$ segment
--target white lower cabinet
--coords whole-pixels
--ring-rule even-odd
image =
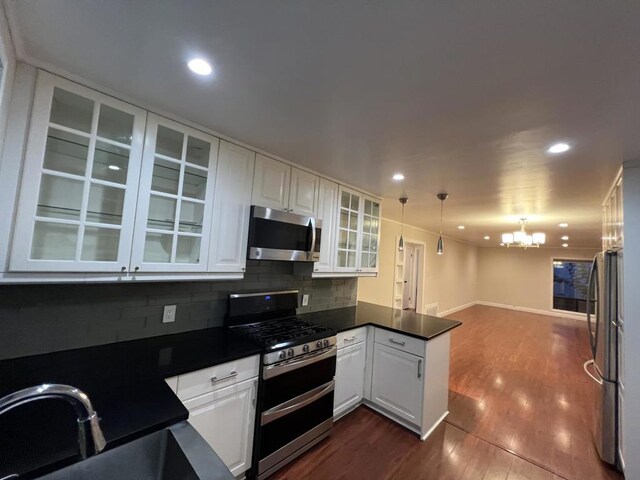
[[[259,357],[255,356],[177,376],[166,380],[189,411],[189,422],[208,443],[229,469],[235,477],[240,477],[251,467],[253,439],[256,411],[256,402],[258,379]],[[185,398],[185,392],[208,392]],[[203,385],[195,385],[199,380]]]
[[[386,329],[371,326],[357,328],[337,334],[338,345],[334,405],[334,419],[344,415],[362,403],[398,422],[419,435],[422,440],[426,439],[448,414],[448,400],[450,337],[448,332],[428,341]]]
[[[363,400],[366,359],[366,342],[362,341],[361,342],[347,347],[339,348],[337,352],[336,377],[334,399],[334,419],[340,416],[356,407]]]
[[[255,418],[255,404],[257,385],[257,380],[248,380],[184,402],[185,406],[189,409],[189,422],[209,444],[222,460],[234,476],[238,476],[250,468],[251,462],[254,424]]]
[[[372,402],[414,425],[420,426],[422,421],[423,389],[423,359],[415,355],[374,342],[373,363],[372,394]]]

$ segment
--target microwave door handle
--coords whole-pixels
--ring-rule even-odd
[[[310,249],[308,253],[308,258],[311,259],[315,250],[316,242],[316,221],[314,217],[310,217],[309,223],[311,230],[311,242]]]

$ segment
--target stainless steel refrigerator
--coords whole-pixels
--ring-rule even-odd
[[[618,271],[622,271],[619,265],[622,259],[622,251],[609,250],[596,254],[592,265],[589,279],[587,301],[587,319],[592,358],[584,363],[584,370],[600,386],[596,398],[596,409],[593,430],[595,444],[601,459],[605,462],[617,465],[618,425],[617,416],[618,374],[617,356],[618,322],[618,291],[621,287]]]

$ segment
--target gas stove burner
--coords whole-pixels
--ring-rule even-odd
[[[330,328],[300,320],[295,318],[287,318],[271,320],[258,323],[237,326],[233,327],[233,331],[249,338],[267,348],[280,348],[292,346],[296,344],[312,341],[317,337],[331,336],[335,333]]]

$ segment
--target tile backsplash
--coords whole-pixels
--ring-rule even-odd
[[[299,289],[301,294],[309,294],[309,306],[298,308],[298,313],[303,313],[355,305],[357,301],[357,278],[311,279],[311,266],[284,262],[248,261],[244,280],[234,281],[181,282],[157,282],[108,284],[0,285],[0,359],[50,352],[162,335],[223,325],[226,308],[227,294],[235,292],[256,292],[268,290]],[[162,324],[163,306],[177,304],[176,322]]]

